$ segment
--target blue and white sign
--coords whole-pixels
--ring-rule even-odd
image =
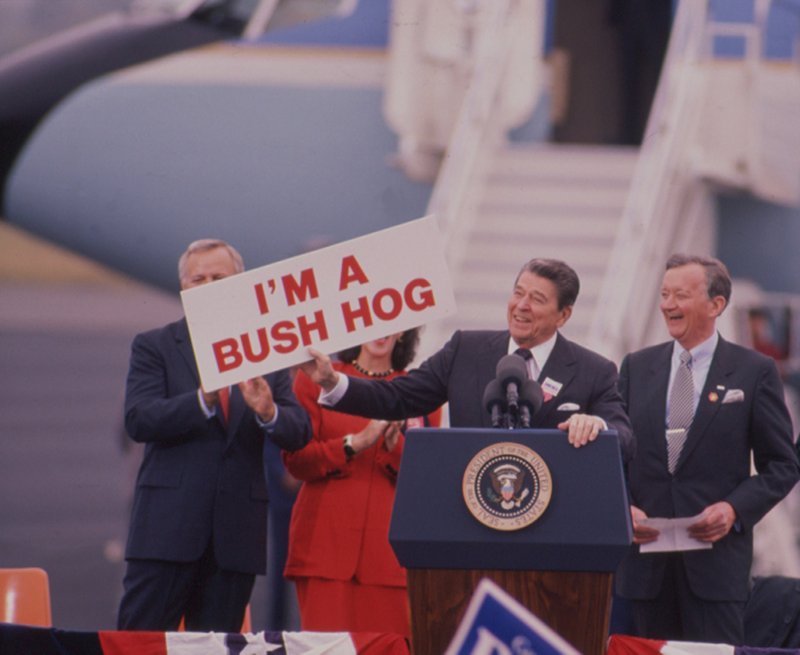
[[[463,619],[447,650],[445,655],[580,655],[578,651],[526,608],[491,580],[485,578],[478,584]]]

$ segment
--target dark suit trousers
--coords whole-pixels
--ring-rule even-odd
[[[254,575],[218,569],[210,545],[199,561],[186,563],[151,560],[129,560],[123,584],[124,592],[119,611],[118,630],[176,631],[182,617],[185,621],[185,629],[197,631],[240,632],[255,579]]]
[[[732,602],[708,601],[698,598],[689,587],[681,554],[666,555],[668,562],[661,591],[656,599],[650,600],[630,600],[635,636],[653,639],[693,641],[715,643],[723,643],[737,646],[744,644],[744,602]]]

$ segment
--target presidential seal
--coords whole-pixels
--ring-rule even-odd
[[[471,514],[481,523],[495,530],[512,531],[526,527],[538,519],[546,509],[550,501],[552,492],[552,479],[549,469],[543,459],[533,450],[522,444],[510,442],[501,442],[483,449],[472,458],[464,472],[462,489],[465,502]]]

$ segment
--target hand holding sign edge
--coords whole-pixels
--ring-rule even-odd
[[[331,390],[336,386],[339,374],[333,368],[330,357],[324,353],[310,347],[306,350],[312,359],[301,364],[300,368],[310,377],[312,381],[321,386],[326,392]]]

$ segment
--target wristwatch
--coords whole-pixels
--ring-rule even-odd
[[[356,453],[352,445],[353,435],[348,433],[343,439],[343,446],[346,457],[348,461],[354,457]]]

